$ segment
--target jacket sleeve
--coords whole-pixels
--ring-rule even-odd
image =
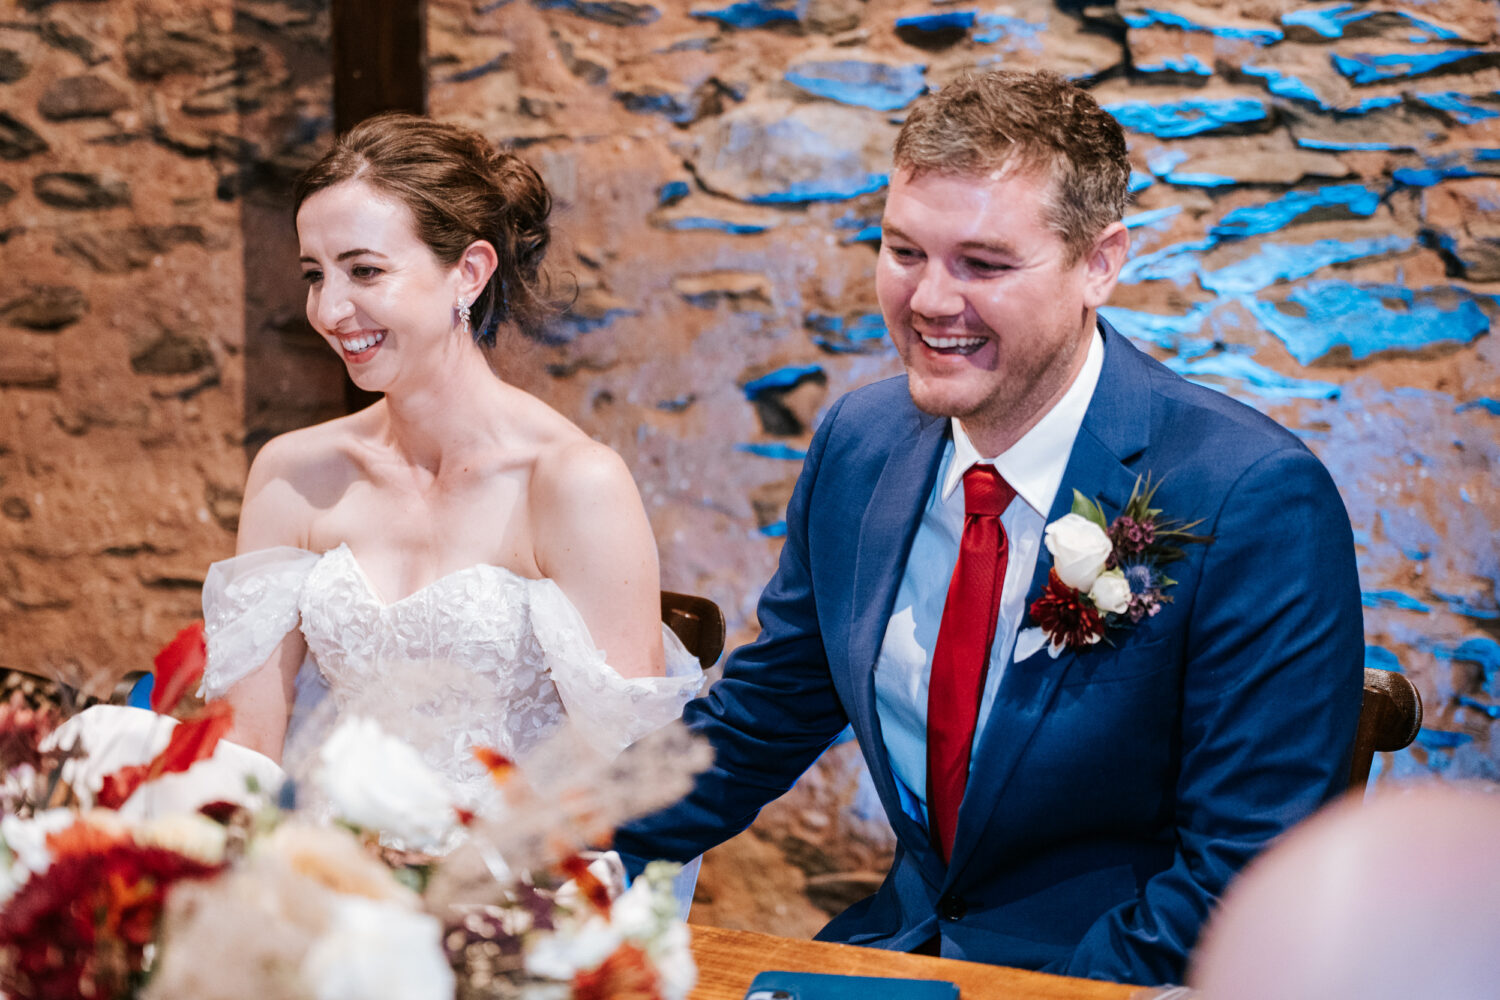
[[[1179,733],[1180,761],[1175,798],[1176,851],[1172,866],[1147,879],[1137,899],[1106,912],[1089,928],[1065,965],[1045,971],[1144,984],[1181,982],[1188,955],[1214,903],[1234,875],[1273,839],[1345,789],[1362,694],[1363,635],[1361,606],[1351,528],[1336,487],[1319,461],[1303,448],[1285,448],[1265,456],[1245,471],[1227,492],[1213,525],[1199,528],[1213,534],[1196,588],[1176,599],[1193,601],[1184,649]]]
[[[764,805],[785,792],[849,722],[831,680],[813,592],[808,512],[819,495],[819,481],[833,432],[843,399],[833,406],[815,434],[787,510],[787,533],[776,572],[762,593],[757,611],[761,631],[756,640],[729,656],[722,678],[703,696],[687,704],[682,717],[691,730],[708,740],[715,752],[714,764],[697,778],[693,790],[675,805],[625,824],[616,831],[614,843],[633,877],[653,858],[685,861],[747,828]]]

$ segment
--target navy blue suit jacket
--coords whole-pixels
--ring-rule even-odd
[[[1085,651],[1009,663],[985,727],[959,815],[951,864],[943,864],[921,823],[903,814],[877,719],[873,671],[911,543],[948,437],[948,422],[916,410],[901,377],[853,392],[834,404],[817,430],[787,513],[788,533],[777,571],[759,603],[760,636],[728,658],[723,679],[687,708],[684,719],[716,749],[716,762],[680,804],[618,830],[616,845],[633,868],[649,857],[687,859],[743,829],[851,724],[898,840],[893,867],[879,891],[834,919],[819,937],[907,951],[940,934],[944,956],[1143,984],[1178,982],[1201,925],[1227,882],[1260,848],[1344,788],[1361,698],[1363,635],[1352,535],[1344,505],[1323,466],[1294,436],[1250,408],[1176,376],[1105,325],[1104,366],[1047,521],[1068,513],[1075,488],[1118,515],[1139,475],[1162,481],[1154,506],[1216,538],[1167,566],[1172,601],[1159,614]],[[1041,594],[1051,563],[1043,548],[1027,602]]]

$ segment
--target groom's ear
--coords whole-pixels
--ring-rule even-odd
[[[1122,221],[1113,222],[1101,232],[1085,256],[1084,304],[1087,308],[1096,309],[1106,303],[1118,281],[1123,266],[1129,256],[1130,238],[1129,231]]]

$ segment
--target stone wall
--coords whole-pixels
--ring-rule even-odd
[[[428,0],[432,110],[513,144],[544,173],[559,200],[556,273],[577,298],[546,344],[502,343],[495,367],[622,451],[636,473],[661,545],[665,585],[718,600],[737,640],[753,634],[755,596],[774,566],[785,503],[818,413],[842,392],[899,370],[872,295],[878,222],[893,130],[911,99],[969,66],[1050,67],[1085,81],[1128,127],[1136,172],[1135,251],[1109,318],[1175,369],[1262,409],[1302,436],[1333,470],[1357,530],[1370,664],[1407,671],[1427,700],[1427,725],[1415,747],[1381,762],[1383,780],[1424,774],[1500,779],[1499,548],[1500,372],[1492,330],[1500,287],[1500,9],[1485,0],[1305,4],[1252,0],[1236,5],[1055,0]],[[338,412],[340,372],[304,328],[283,193],[285,178],[328,138],[326,15],[317,3],[28,0],[0,17],[0,250],[7,275],[0,285],[0,582],[4,664],[106,673],[137,666],[194,612],[204,565],[228,553],[246,455],[272,432]],[[804,934],[878,878],[891,844],[852,746],[845,744],[704,867],[697,919]]]

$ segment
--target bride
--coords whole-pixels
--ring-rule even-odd
[[[281,762],[302,723],[329,707],[381,706],[380,722],[406,736],[442,774],[473,789],[486,780],[470,749],[479,743],[520,759],[569,719],[598,750],[610,754],[674,717],[702,682],[697,662],[660,623],[658,565],[653,536],[631,475],[621,459],[538,399],[496,377],[483,349],[536,326],[547,311],[540,265],[549,241],[550,196],[536,171],[466,128],[394,113],[358,124],[300,179],[294,198],[308,319],[360,387],[384,396],[360,412],[276,437],[258,453],[249,472],[234,558],[212,565],[203,593],[209,659],[203,693],[231,702],[235,722],[228,738]]]

